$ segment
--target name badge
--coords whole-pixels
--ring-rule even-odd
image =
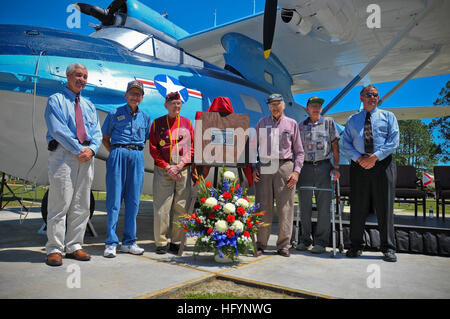
[[[125,119],[125,115],[120,115],[122,116],[118,116],[117,119],[119,121],[121,121]]]

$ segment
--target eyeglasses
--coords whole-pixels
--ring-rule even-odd
[[[378,93],[369,93],[371,92],[365,94],[366,99],[367,98],[374,97],[378,97]]]

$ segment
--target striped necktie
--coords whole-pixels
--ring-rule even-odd
[[[372,131],[371,118],[370,120],[371,115],[370,112],[367,112],[364,125],[364,143],[365,153],[370,154],[374,153],[373,135]]]
[[[76,134],[80,144],[83,144],[86,140],[87,136],[85,127],[83,119],[82,111],[80,105],[80,100],[78,94],[75,98],[75,114],[76,130]]]

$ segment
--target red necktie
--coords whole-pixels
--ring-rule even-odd
[[[80,104],[79,97],[78,94],[75,98],[75,112],[76,130],[76,134],[78,139],[81,144],[85,142],[87,137],[84,123],[81,109]]]

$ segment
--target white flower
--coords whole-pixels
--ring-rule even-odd
[[[242,232],[244,228],[244,227],[243,223],[238,220],[235,220],[231,227],[233,229],[236,231],[238,231]]]
[[[235,211],[235,205],[231,203],[228,203],[223,206],[223,207],[224,212],[227,213],[234,213]]]
[[[247,209],[249,207],[249,203],[246,199],[242,198],[239,198],[237,201],[237,205],[244,208],[245,209]]]
[[[203,236],[201,239],[202,242],[208,242],[210,240],[210,236]]]
[[[226,231],[228,227],[228,223],[224,220],[220,220],[216,222],[215,225],[216,230],[220,232],[221,233],[227,232]]]
[[[234,173],[230,171],[226,171],[223,176],[225,178],[223,179],[228,179],[230,181],[234,181],[235,177],[235,174]]]
[[[204,203],[204,205],[211,208],[217,205],[218,204],[217,200],[213,197],[209,197]]]

